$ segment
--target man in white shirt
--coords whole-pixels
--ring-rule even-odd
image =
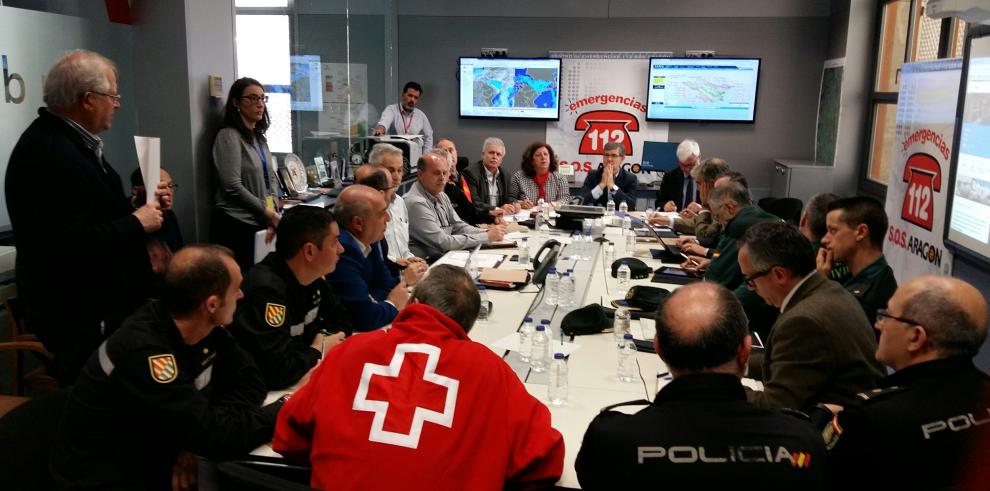
[[[417,82],[411,81],[405,84],[399,103],[389,105],[383,111],[377,125],[373,128],[372,135],[379,136],[387,134],[400,135],[423,135],[423,152],[433,147],[433,129],[425,113],[415,107],[422,94],[422,87]]]
[[[385,237],[388,247],[387,258],[401,266],[407,266],[410,259],[416,259],[409,247],[409,222],[405,204],[403,198],[396,193],[392,193],[393,198],[389,205],[388,212],[391,218],[385,232]],[[403,175],[403,154],[401,149],[390,144],[384,143],[378,143],[372,149],[369,156],[369,164],[383,167],[391,176],[393,186],[397,187],[401,184]]]
[[[504,237],[505,225],[494,225],[487,230],[472,226],[461,220],[452,206],[449,198],[443,191],[449,177],[450,167],[445,151],[431,151],[422,156],[418,163],[418,180],[405,196],[410,225],[409,230],[411,250],[429,261],[435,260],[448,251],[472,248],[480,244],[499,241]]]

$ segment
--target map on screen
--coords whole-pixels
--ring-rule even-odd
[[[760,59],[696,59],[652,58],[649,71],[647,120],[668,121],[720,121],[753,122],[755,118],[756,100]]]
[[[505,58],[499,59],[477,58],[460,58],[460,117],[481,117],[556,120],[559,116],[560,59],[531,59]]]

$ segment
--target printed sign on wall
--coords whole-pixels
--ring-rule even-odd
[[[885,255],[899,284],[923,274],[951,274],[952,254],[946,250],[943,243],[943,230],[949,169],[962,60],[952,59],[904,64],[897,107],[894,158],[887,190],[886,209],[890,222],[884,248]]]
[[[668,127],[666,123],[646,122],[646,91],[650,57],[670,55],[666,53],[644,52],[566,52],[550,52],[550,56],[562,59],[562,67],[560,94],[560,120],[547,124],[546,141],[554,150],[562,165],[573,165],[578,183],[582,182],[585,175],[599,165],[604,144],[613,141],[623,143],[626,153],[625,166],[638,169],[644,141],[667,141]],[[639,174],[640,181],[648,182],[656,180],[658,176]]]

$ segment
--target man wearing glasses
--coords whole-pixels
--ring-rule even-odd
[[[92,351],[137,307],[146,301],[153,275],[146,246],[149,234],[160,229],[163,219],[159,199],[152,199],[135,210],[125,195],[120,176],[105,159],[102,140],[97,135],[111,128],[115,110],[121,106],[116,69],[112,61],[94,52],[79,50],[64,55],[49,71],[45,79],[44,98],[47,107],[40,109],[38,118],[24,131],[10,156],[6,177],[6,197],[18,252],[16,270],[18,291],[25,304],[27,319],[47,349],[55,355],[53,375],[65,386],[72,383]],[[59,199],[39,199],[39,188]],[[164,194],[161,183],[155,197]]]
[[[881,335],[875,358],[896,372],[880,381],[878,389],[859,394],[859,403],[845,407],[824,429],[823,435],[830,448],[836,486],[848,489],[985,489],[990,460],[987,444],[990,438],[990,393],[990,377],[975,367],[972,361],[987,337],[987,304],[982,294],[973,286],[954,278],[943,276],[922,276],[914,279],[896,290],[884,309],[878,309],[875,327]],[[918,472],[876,472],[877,469],[910,469]]]
[[[580,193],[585,205],[605,206],[610,200],[615,202],[617,210],[621,202],[626,202],[630,210],[635,209],[635,192],[637,184],[636,176],[622,168],[626,150],[621,142],[607,142],[603,148],[603,164],[597,169],[588,173]]]
[[[748,400],[757,406],[769,408],[790,408],[805,411],[819,403],[846,404],[853,401],[856,394],[873,388],[882,375],[882,370],[873,355],[877,347],[876,339],[864,313],[850,293],[815,270],[815,261],[810,242],[792,225],[779,221],[754,225],[740,239],[738,264],[746,286],[781,311],[767,338],[761,367],[764,391],[748,391]],[[758,370],[750,362],[751,377]]]

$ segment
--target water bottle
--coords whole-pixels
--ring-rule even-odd
[[[533,371],[539,373],[545,371],[547,359],[546,354],[549,344],[549,338],[545,329],[545,325],[541,324],[536,327],[532,339],[532,350],[530,362],[530,366]]]
[[[625,236],[626,242],[626,249],[629,255],[632,256],[635,250],[636,246],[636,233],[632,230],[627,231]]]
[[[614,261],[615,257],[615,246],[613,242],[609,241],[605,249],[605,266],[609,268]]]
[[[523,324],[519,331],[519,354],[521,361],[528,363],[530,362],[533,349],[532,342],[535,329],[534,327],[532,317],[526,316]]]
[[[565,309],[573,308],[575,304],[574,293],[575,295],[575,280],[573,274],[566,272],[561,276],[558,288],[558,306]]]
[[[550,346],[554,339],[552,326],[551,325],[551,321],[548,319],[542,319],[540,323],[544,328],[548,340],[548,344],[543,356],[548,364],[551,359],[552,350]]]
[[[627,201],[623,200],[619,205],[619,211],[624,214],[629,212],[628,211],[629,207]]]
[[[535,231],[540,231],[544,222],[544,218],[541,211],[538,210],[534,217],[534,227]]]
[[[632,224],[631,219],[627,214],[622,220],[621,229],[622,227],[623,233],[624,233],[632,228]]]
[[[540,207],[541,213],[543,213],[545,220],[548,220],[550,217],[549,203],[541,199],[539,203]]]
[[[567,404],[568,394],[568,369],[563,353],[555,353],[549,368],[548,401],[551,405],[558,406]]]
[[[594,255],[595,248],[597,244],[592,238],[590,231],[584,232],[584,237],[585,247],[583,259],[586,260],[592,260]]]
[[[571,241],[568,251],[572,259],[579,260],[583,259],[583,252],[585,245],[581,233],[576,231],[572,234]]]
[[[529,264],[530,260],[529,249],[528,238],[524,237],[523,236],[521,244],[519,247],[520,249],[518,255],[518,263],[521,265]]]
[[[613,335],[617,344],[621,344],[625,335],[630,333],[630,325],[631,315],[627,308],[621,306],[614,312]]]
[[[615,201],[610,199],[607,203],[606,206],[605,214],[606,216],[610,216],[614,215],[615,209]]]
[[[617,374],[620,381],[627,382],[634,382],[636,375],[636,350],[632,334],[626,333],[623,338],[622,342],[618,347],[618,355]]]
[[[558,304],[559,296],[559,279],[555,267],[550,267],[546,276],[544,285],[545,295],[545,303],[548,305],[554,306]]]
[[[629,286],[629,282],[631,275],[630,269],[627,264],[622,264],[618,269],[617,273],[618,285],[618,289],[621,291],[626,291]]]
[[[485,285],[480,285],[477,287],[480,298],[480,307],[477,320],[480,321],[486,321],[489,316],[489,304]]]

